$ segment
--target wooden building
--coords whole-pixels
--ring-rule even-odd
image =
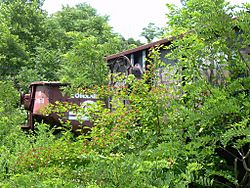
[[[138,79],[147,69],[147,64],[149,63],[147,60],[150,51],[153,47],[160,46],[159,51],[159,60],[164,63],[174,65],[177,60],[171,60],[166,58],[166,54],[169,53],[169,50],[163,47],[170,45],[175,38],[171,36],[171,38],[159,40],[157,41],[128,50],[115,54],[106,57],[106,60],[109,67],[111,73],[116,73],[120,72],[128,74],[133,73]],[[206,65],[206,68],[202,69],[202,73],[208,82],[215,82],[218,84],[223,84],[225,77],[229,76],[230,72],[225,70],[216,62],[211,62],[207,60],[204,60],[204,65]],[[159,78],[159,82],[163,84],[169,84],[169,79],[168,79],[170,71],[174,75],[176,70],[168,70],[158,67],[156,74],[157,74]],[[250,51],[249,49],[242,49],[240,51],[246,62],[250,61],[249,57]]]
[[[131,73],[135,75],[135,77],[140,78],[143,73],[147,70],[147,65],[149,64],[148,57],[149,54],[151,49],[158,46],[159,48],[159,60],[165,63],[166,64],[170,64],[172,65],[176,62],[168,59],[164,56],[170,51],[163,47],[170,45],[174,38],[172,37],[173,38],[164,39],[137,47],[129,50],[123,51],[119,53],[108,56],[106,58],[107,63],[109,67],[111,73],[117,73],[121,72],[127,74],[131,74]],[[167,84],[168,80],[165,77],[164,71],[160,68],[157,72],[160,82],[163,83]]]
[[[140,65],[140,66],[144,72],[146,69],[146,64],[147,66],[146,58],[149,54],[150,53],[150,49],[157,46],[163,46],[170,45],[170,44],[173,39],[174,38],[170,38],[168,39],[164,39],[137,47],[129,50],[123,51],[119,53],[111,55],[106,57],[106,60],[110,69],[112,73],[115,72],[118,65],[117,64],[123,65],[129,62],[132,65],[130,66]],[[170,61],[165,58],[166,53],[168,53],[168,50],[167,50],[162,47],[161,49],[160,47],[160,58],[163,62],[167,63],[171,63]],[[121,71],[122,71],[122,67],[121,66]]]

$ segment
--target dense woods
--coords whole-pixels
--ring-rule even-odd
[[[51,16],[42,8],[43,0],[5,0],[0,2],[0,150],[0,187],[144,187],[239,187],[250,187],[250,64],[249,50],[250,38],[250,4],[231,6],[223,0],[185,0],[181,8],[169,5],[167,14],[168,22],[163,32],[165,37],[176,37],[169,46],[163,47],[171,51],[165,58],[176,60],[176,65],[165,65],[160,59],[159,48],[153,49],[148,58],[150,65],[140,80],[131,75],[117,78],[126,83],[123,87],[113,87],[108,85],[109,75],[104,57],[117,52],[134,47],[141,43],[132,39],[125,40],[120,34],[114,33],[108,22],[108,17],[99,15],[96,10],[87,4],[80,4],[74,7],[65,7]],[[105,108],[102,100],[86,112],[95,126],[86,134],[75,136],[67,124],[60,132],[54,127],[41,123],[36,123],[36,131],[27,133],[19,128],[25,123],[26,115],[24,109],[19,104],[19,92],[27,91],[29,83],[41,80],[66,82],[86,93],[94,93],[103,98],[112,97],[112,110]],[[158,83],[158,70],[165,71],[168,85]],[[151,24],[142,34],[153,39],[152,33],[157,33]],[[70,106],[61,104],[52,108],[61,112],[69,110]]]
[[[86,4],[80,4],[73,8],[66,6],[60,11],[50,16],[41,8],[44,1],[33,1],[19,0],[17,1],[5,1],[1,3],[1,64],[1,79],[10,79],[14,81],[20,89],[25,89],[30,82],[36,80],[60,80],[69,82],[78,82],[75,80],[83,80],[79,82],[89,85],[100,84],[105,83],[105,79],[107,72],[104,59],[104,56],[110,54],[129,48],[129,43],[122,38],[119,34],[114,33],[108,23],[108,17],[98,15],[95,9]],[[84,65],[80,72],[76,71],[74,67],[82,66],[83,63]],[[97,79],[94,79],[97,74]],[[96,72],[96,74],[91,73]]]

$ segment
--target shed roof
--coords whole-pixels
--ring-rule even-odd
[[[175,37],[171,37],[167,39],[162,39],[155,42],[154,42],[140,46],[132,49],[120,52],[119,53],[110,55],[105,58],[106,60],[107,61],[117,58],[121,56],[124,56],[135,53],[136,52],[146,50],[151,48],[152,47],[163,44],[166,44],[171,41],[174,40]]]
[[[30,86],[35,85],[47,85],[60,86],[64,86],[69,85],[67,83],[63,83],[55,81],[39,81],[35,82],[32,82],[30,85]]]

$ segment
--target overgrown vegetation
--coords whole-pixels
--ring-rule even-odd
[[[25,90],[30,82],[42,80],[52,81],[57,80],[66,81],[71,83],[76,86],[80,83],[87,86],[106,83],[107,72],[104,59],[104,56],[126,49],[130,47],[129,43],[118,34],[114,33],[108,23],[108,18],[104,16],[98,15],[95,9],[87,4],[80,4],[75,7],[65,7],[60,11],[50,16],[42,9],[43,1],[13,0],[15,1],[4,1],[0,3],[1,36],[0,37],[1,44],[0,49],[1,56],[0,63],[1,70],[0,75],[2,80],[7,79],[13,80],[20,89]],[[89,77],[93,69],[99,72],[93,75],[99,75],[97,80],[93,79],[96,77]],[[81,72],[76,71],[74,67],[82,67]],[[74,72],[74,77],[71,76]]]
[[[105,17],[99,17],[90,6],[84,4],[73,8],[67,7],[49,18],[41,9],[42,2],[16,0],[0,2],[1,8],[0,64],[1,68],[0,95],[0,187],[199,187],[249,187],[250,133],[249,123],[250,103],[250,84],[249,56],[245,53],[249,48],[250,40],[249,36],[250,26],[249,3],[237,8],[231,7],[222,0],[193,0],[185,1],[183,7],[179,9],[170,5],[168,16],[169,21],[166,35],[177,36],[175,40],[166,48],[171,51],[166,58],[178,60],[175,65],[165,65],[160,61],[158,48],[153,49],[148,59],[149,69],[140,80],[132,76],[116,78],[125,81],[125,85],[118,87],[107,85],[107,71],[102,56],[125,48],[121,38],[112,32]],[[25,133],[19,129],[25,120],[25,114],[18,104],[19,99],[17,89],[26,89],[27,83],[38,79],[52,80],[57,79],[71,83],[75,87],[94,86],[93,92],[104,98],[112,97],[112,110],[105,108],[101,100],[87,112],[95,126],[87,134],[76,137],[68,130],[63,130],[60,135],[54,133],[54,129],[44,124],[37,124],[35,132]],[[158,81],[159,67],[168,79],[168,85],[162,84]],[[20,15],[15,13],[18,8],[27,13],[21,15],[22,22],[14,22],[12,17]],[[78,23],[71,22],[70,15],[74,15],[78,19]],[[87,12],[91,19],[85,18],[83,12]],[[37,24],[27,24],[30,19]],[[68,110],[61,105],[58,110]]]

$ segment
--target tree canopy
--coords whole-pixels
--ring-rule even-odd
[[[147,43],[148,43],[152,42],[156,37],[156,39],[162,36],[163,36],[164,32],[163,28],[161,28],[157,26],[155,25],[157,24],[150,22],[152,23],[149,23],[146,27],[145,26],[142,30],[141,36],[145,37],[147,41]]]
[[[81,85],[92,85],[96,83],[95,77],[87,77],[82,75],[92,75],[89,70],[102,71],[95,74],[100,76],[98,83],[103,83],[107,76],[107,71],[104,65],[104,56],[110,54],[129,48],[129,43],[120,36],[112,31],[112,27],[108,23],[108,17],[104,16],[98,15],[96,10],[86,3],[80,4],[73,7],[66,6],[60,11],[50,16],[42,9],[43,1],[7,0],[0,3],[1,14],[0,16],[1,24],[0,51],[1,55],[0,64],[1,79],[12,79],[21,90],[26,90],[30,82],[39,80],[56,81],[61,79],[61,81],[72,83],[76,80],[77,84],[81,79]],[[72,56],[75,52],[80,50],[78,44],[82,43],[87,42],[82,52],[76,54],[79,62],[74,62],[67,57]],[[76,66],[82,66],[81,73],[77,73],[74,79],[70,79],[71,75],[76,71],[72,66],[77,63],[80,63]],[[94,62],[88,63],[88,59],[99,59]],[[90,64],[94,67],[89,68]],[[91,46],[96,48],[89,48]]]

